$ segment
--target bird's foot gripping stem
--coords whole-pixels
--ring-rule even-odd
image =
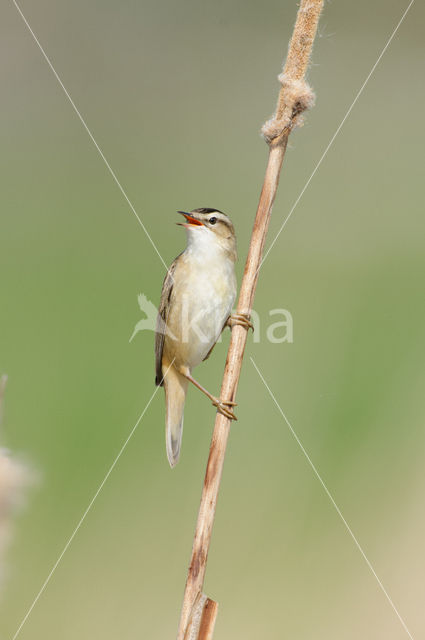
[[[232,401],[223,401],[218,398],[213,398],[212,401],[213,406],[217,407],[218,412],[222,413],[226,417],[231,420],[237,420],[236,416],[230,408],[237,405],[237,403]]]
[[[247,329],[247,330],[252,329],[254,332],[254,326],[250,320],[250,316],[247,314],[240,313],[242,314],[235,313],[237,314],[231,314],[228,319],[226,323],[231,329],[236,325],[240,325]]]
[[[211,400],[213,406],[217,407],[217,410],[230,420],[237,420],[236,416],[230,408],[238,404],[232,401],[223,401],[209,393],[204,387],[193,378],[189,372],[183,370],[181,373]]]

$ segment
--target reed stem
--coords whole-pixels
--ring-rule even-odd
[[[279,77],[282,86],[280,91],[275,115],[263,127],[262,132],[269,146],[269,156],[253,229],[237,306],[237,313],[250,315],[252,308],[265,241],[289,135],[295,125],[300,123],[301,113],[314,103],[314,95],[304,80],[311,54],[319,17],[324,0],[302,0],[300,5],[283,72]],[[187,579],[177,640],[212,638],[212,630],[206,635],[200,635],[199,620],[203,613],[203,609],[195,614],[201,598],[206,602],[202,592],[209,548],[224,460],[231,421],[217,411],[206,471]],[[221,399],[235,401],[247,337],[247,329],[239,325],[234,325],[232,332],[221,389]],[[214,613],[214,622],[217,611],[217,604],[208,599]],[[196,617],[198,621],[196,630],[192,622]]]

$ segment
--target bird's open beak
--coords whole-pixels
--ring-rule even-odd
[[[178,211],[178,214],[179,213],[185,217],[186,221],[186,223],[176,223],[182,226],[188,227],[193,226],[203,226],[203,223],[199,220],[195,218],[189,213],[182,211]]]

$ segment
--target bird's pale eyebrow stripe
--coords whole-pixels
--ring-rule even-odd
[[[232,223],[229,217],[223,212],[219,210],[210,208],[198,208],[200,209],[195,209],[190,213],[196,213],[202,216],[205,216],[204,220],[207,221],[212,217],[216,218],[218,222],[222,222],[224,224],[230,229],[233,227]]]
[[[217,220],[222,222],[226,224],[229,224],[229,219],[227,215],[221,212],[215,211],[208,215],[210,216],[207,217],[213,217],[217,218]]]

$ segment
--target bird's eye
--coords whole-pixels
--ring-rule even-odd
[[[208,222],[212,225],[213,225],[217,222],[217,218],[215,217],[211,217]]]

